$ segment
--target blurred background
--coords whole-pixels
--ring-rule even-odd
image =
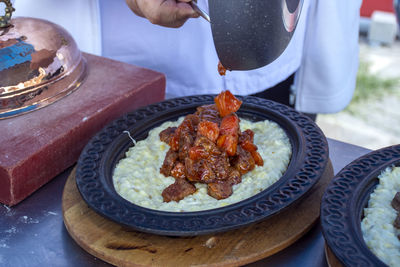
[[[360,62],[357,80],[357,86],[352,101],[346,109],[338,113],[326,115],[320,114],[317,118],[317,123],[328,137],[372,149],[376,149],[395,144],[400,144],[400,35],[393,4],[393,0],[364,0],[361,7],[360,40]]]

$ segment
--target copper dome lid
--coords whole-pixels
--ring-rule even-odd
[[[45,20],[23,17],[19,17],[11,19],[6,27],[0,28],[0,119],[8,118],[41,108],[63,97],[79,87],[86,75],[86,62],[71,35],[64,28]]]

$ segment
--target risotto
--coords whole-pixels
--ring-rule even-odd
[[[364,217],[361,223],[361,227],[364,239],[367,245],[378,258],[389,266],[400,266],[400,240],[396,237],[400,234],[400,230],[394,227],[393,223],[397,215],[397,211],[391,206],[391,202],[397,192],[400,191],[400,167],[395,167],[393,168],[387,168],[379,177],[379,183],[371,195],[368,203],[368,207],[364,209]]]
[[[114,186],[118,194],[127,200],[137,205],[152,209],[165,211],[184,212],[212,209],[232,204],[248,198],[262,191],[277,181],[283,174],[286,170],[291,157],[292,151],[289,139],[284,131],[277,123],[269,121],[251,122],[241,118],[240,127],[242,131],[249,129],[254,130],[254,144],[258,146],[258,150],[264,161],[264,166],[256,166],[254,170],[242,176],[242,182],[233,186],[233,193],[229,198],[218,200],[212,197],[207,194],[207,184],[195,183],[197,191],[193,194],[186,197],[178,202],[172,201],[168,202],[164,202],[161,194],[164,189],[176,180],[172,177],[166,177],[161,174],[160,170],[169,147],[166,143],[160,141],[159,133],[166,128],[177,126],[182,122],[183,118],[181,118],[177,121],[173,122],[166,122],[160,126],[151,130],[148,136],[145,140],[139,141],[126,152],[126,157],[120,160],[114,171],[113,178]]]

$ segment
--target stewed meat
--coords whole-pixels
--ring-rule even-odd
[[[213,142],[215,142],[217,139],[219,135],[219,129],[220,131],[218,124],[210,121],[204,120],[198,124],[198,135],[204,136],[206,137]]]
[[[178,148],[179,155],[179,159],[182,161],[189,156],[189,151],[190,149],[193,145],[194,141],[194,137],[191,133],[187,132],[186,134],[182,134],[180,137],[179,142],[179,150]]]
[[[397,192],[391,203],[392,207],[397,211],[397,216],[393,224],[395,225],[393,226],[399,229],[400,229],[400,192]]]
[[[177,202],[189,195],[190,195],[196,192],[196,187],[185,179],[176,179],[175,182],[163,190],[162,194],[164,202],[177,201]]]
[[[260,154],[256,151],[252,151],[250,152],[254,160],[256,165],[261,166],[263,166],[264,163],[262,158]]]
[[[262,158],[260,154],[257,151],[258,148],[257,147],[253,142],[254,137],[254,133],[252,130],[248,129],[240,134],[239,139],[239,145],[245,150],[251,153],[251,157],[252,156],[254,160],[256,165],[261,166],[263,166],[264,163]]]
[[[219,155],[221,152],[217,145],[209,139],[203,136],[197,136],[197,137],[194,143],[194,147],[202,147],[207,155],[208,158],[211,155]]]
[[[234,96],[230,91],[223,91],[225,92],[221,92],[218,96],[216,96],[214,100],[220,115],[222,117],[229,115],[238,111],[242,103],[242,101],[241,101]]]
[[[203,159],[197,160],[199,161],[194,161],[189,158],[188,157],[185,161],[186,172],[186,176],[189,181],[194,182],[198,182],[207,183],[214,182],[216,181],[216,177],[211,165],[207,160]]]
[[[217,143],[218,147],[222,148],[226,151],[229,156],[234,156],[236,153],[238,141],[239,131],[239,118],[235,115],[237,114],[232,114],[223,118],[221,123],[220,130],[220,135],[218,138]]]
[[[391,205],[397,212],[397,216],[393,224],[395,228],[400,229],[400,192],[397,192],[391,203]],[[400,235],[397,235],[398,239],[400,240]]]
[[[225,181],[226,182],[209,183],[207,186],[208,190],[208,194],[213,197],[219,200],[227,198],[232,195],[232,186],[229,182]]]
[[[160,169],[160,173],[161,173],[166,176],[169,176],[174,166],[176,161],[178,158],[178,153],[177,153],[171,149],[169,149],[164,160],[163,164]]]
[[[400,214],[399,212],[394,222],[394,227],[400,229]]]
[[[241,183],[242,180],[240,172],[235,168],[234,167],[230,167],[229,169],[229,173],[228,178],[229,183],[233,185]]]
[[[391,203],[392,207],[398,212],[400,212],[400,192],[397,192]]]
[[[159,136],[161,141],[165,142],[165,143],[169,144],[169,143],[175,132],[177,128],[178,127],[168,127],[168,128],[160,132]]]
[[[250,130],[240,132],[239,119],[235,113],[239,108],[242,102],[233,96],[228,90],[215,97],[215,105],[207,105],[198,107],[195,114],[187,115],[181,124],[177,128],[170,127],[160,133],[160,139],[170,145],[170,149],[167,153],[160,172],[166,176],[172,175],[176,182],[165,189],[162,194],[165,202],[178,201],[195,192],[194,183],[198,182],[207,184],[209,195],[217,199],[229,198],[233,191],[232,186],[241,182],[242,175],[254,169],[256,165],[262,165],[263,161],[253,142],[254,133]]]
[[[208,160],[211,164],[213,170],[216,176],[216,179],[221,180],[226,180],[229,178],[230,172],[230,164],[226,152],[221,152],[221,154],[217,155],[212,155],[212,156],[208,158]]]
[[[198,115],[201,121],[208,121],[216,123],[218,125],[219,125],[221,121],[221,116],[220,118],[219,113],[216,105],[214,104],[210,105],[206,105],[197,107],[197,110],[195,114]]]
[[[208,161],[209,165],[214,173],[215,174],[215,178],[219,180],[223,180],[227,179],[229,167],[229,160],[225,151],[217,147],[217,145],[209,139],[203,136],[198,136],[195,141],[194,145],[191,149],[189,157],[194,160],[205,159]]]
[[[213,170],[212,166],[209,161],[205,160],[206,159],[202,159],[195,163],[195,165],[197,168],[197,172],[199,179],[200,177],[200,182],[207,183],[215,182],[216,180],[216,176]]]
[[[177,162],[171,171],[171,176],[172,176],[177,179],[185,179],[186,177],[185,170],[185,166],[181,162]]]
[[[254,159],[251,155],[251,153],[245,150],[240,146],[239,146],[237,151],[237,155],[232,160],[232,165],[239,171],[241,175],[243,175],[252,170],[255,168],[255,163]]]
[[[182,139],[182,137],[185,141],[185,136],[195,135],[195,134],[197,130],[197,126],[199,122],[199,118],[197,115],[191,114],[186,116],[184,120],[175,131],[173,135],[170,139],[169,146],[175,151],[179,151],[180,147],[180,143]]]
[[[251,142],[252,144],[254,140],[254,132],[252,130],[248,129],[242,132],[241,133],[239,137],[239,143],[243,143],[247,141]]]
[[[254,137],[254,133],[252,130],[248,129],[247,130],[242,132],[239,137],[239,143],[242,148],[250,152],[252,151],[256,151],[257,149],[257,148],[253,143]]]

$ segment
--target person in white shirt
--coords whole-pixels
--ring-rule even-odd
[[[313,0],[304,0],[303,6],[296,30],[288,46],[279,58],[268,65],[258,69],[247,71],[228,71],[225,76],[220,76],[217,70],[218,59],[213,42],[210,24],[195,13],[188,4],[188,0],[141,0],[129,1],[119,0],[71,0],[67,1],[55,0],[15,0],[16,15],[20,15],[43,18],[65,27],[74,37],[82,51],[99,55],[159,71],[165,74],[167,79],[166,93],[168,98],[180,96],[203,94],[216,94],[223,90],[230,90],[233,94],[266,96],[282,93],[286,99],[287,104],[294,106],[296,110],[306,113],[335,113],[346,107],[351,100],[355,85],[358,66],[358,37],[360,0],[337,0],[333,1]],[[198,0],[198,4],[207,10],[208,6],[207,0]],[[164,10],[154,10],[150,4],[156,4]],[[289,88],[292,94],[289,100]]]

